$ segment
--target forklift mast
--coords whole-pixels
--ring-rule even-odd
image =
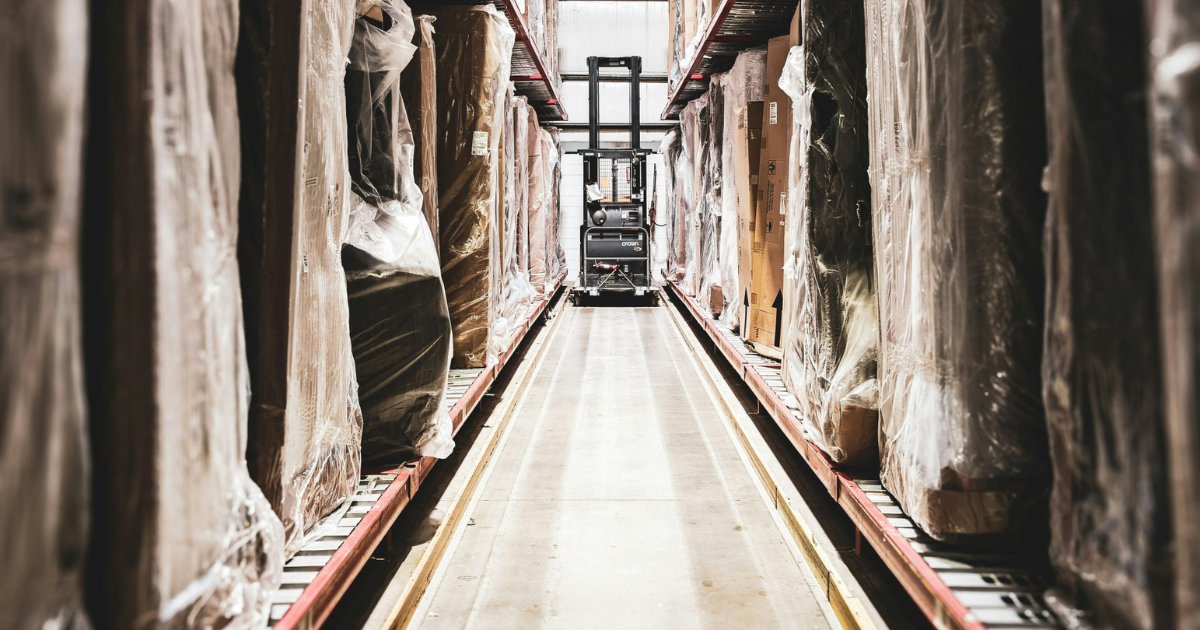
[[[589,148],[581,152],[584,163],[584,216],[580,229],[581,265],[578,291],[597,296],[602,292],[626,292],[642,295],[652,291],[651,220],[647,212],[646,173],[647,151],[640,148],[640,57],[588,57],[589,77]],[[599,76],[602,68],[626,69],[629,73],[629,119],[630,139],[628,148],[601,149],[599,137],[600,99],[599,92]]]

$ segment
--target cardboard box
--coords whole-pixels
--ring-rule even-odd
[[[782,293],[784,254],[784,231],[787,206],[788,168],[791,128],[790,98],[777,86],[790,48],[788,35],[769,40],[766,65],[766,89],[763,110],[758,199],[752,256],[750,308],[751,312],[750,341],[759,347],[776,354],[781,346],[782,324]]]
[[[761,132],[763,101],[752,101],[737,112],[738,127],[734,145],[735,189],[737,197],[738,216],[737,237],[739,284],[741,295],[739,309],[740,335],[743,340],[749,340],[751,325],[751,314],[750,301],[752,277],[753,249],[762,136]]]

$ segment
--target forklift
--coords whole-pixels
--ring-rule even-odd
[[[639,79],[641,68],[641,57],[588,57],[589,77],[589,147],[578,152],[583,156],[584,213],[580,231],[580,277],[572,295],[577,304],[586,296],[597,297],[603,294],[625,294],[639,297],[646,296],[654,304],[658,298],[658,287],[654,286],[652,272],[652,219],[647,212],[646,165],[651,152],[640,148],[640,100]],[[630,146],[626,149],[601,149],[599,139],[599,80],[601,68],[626,69],[629,73],[630,97]]]

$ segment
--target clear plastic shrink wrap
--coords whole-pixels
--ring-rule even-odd
[[[534,183],[529,168],[529,139],[530,135],[529,116],[532,110],[524,96],[515,96],[512,100],[514,123],[514,152],[512,157],[515,207],[516,217],[516,254],[519,273],[524,282],[530,282],[530,264],[529,253],[530,243],[529,222],[530,208],[532,203]]]
[[[1172,553],[1177,581],[1174,591],[1177,629],[1200,628],[1200,509],[1200,403],[1196,400],[1200,387],[1200,189],[1200,5],[1194,0],[1146,0],[1151,37],[1150,73],[1152,101],[1154,210],[1159,285],[1166,433],[1169,449],[1167,456],[1172,517],[1175,538]]]
[[[0,627],[21,630],[28,628],[86,629],[83,613],[83,564],[88,532],[90,475],[82,366],[79,264],[78,255],[88,31],[86,3],[81,0],[17,0],[0,8],[0,24],[6,24],[6,35],[0,39],[0,165],[0,279],[0,560],[6,568],[0,583]]]
[[[527,128],[529,189],[528,242],[529,272],[531,285],[538,296],[545,295],[552,286],[547,282],[551,277],[549,273],[549,256],[553,253],[550,240],[552,233],[553,220],[550,195],[551,191],[549,162],[544,156],[545,146],[549,140],[548,132],[540,129],[535,108],[529,107],[528,111]]]
[[[502,255],[503,183],[499,161],[502,131],[507,104],[506,93],[515,33],[491,5],[480,7],[447,7],[437,10],[436,48],[438,80],[438,172],[440,215],[440,247],[442,270],[454,334],[453,367],[481,367],[494,364],[497,358],[493,338],[507,342],[508,331],[501,328],[494,315],[502,296],[504,269]]]
[[[362,422],[350,335],[346,278],[340,254],[348,224],[351,196],[348,162],[345,72],[354,29],[354,4],[339,0],[308,1],[301,34],[303,69],[297,102],[273,94],[273,82],[287,83],[262,55],[238,55],[244,157],[239,253],[244,291],[251,381],[250,440],[248,454],[251,472],[285,525],[288,555],[298,550],[315,524],[343,504],[356,490],[360,470]],[[249,44],[260,45],[268,37],[262,33],[265,6],[255,5],[241,28],[256,35]],[[291,162],[268,156],[283,149],[295,153],[299,169]],[[296,124],[293,147],[291,135],[283,136],[290,120]],[[277,51],[272,54],[295,60],[294,51]]]
[[[1045,153],[1044,108],[1041,75],[1040,6],[1019,0],[870,0],[866,4],[873,238],[882,344],[879,369],[881,478],[909,516],[934,538],[984,541],[983,535],[1020,532],[1044,534],[1048,452],[1039,376],[1044,276],[1040,246],[1046,198],[1039,188]]]
[[[662,272],[666,281],[677,281],[682,270],[681,227],[678,222],[682,215],[678,211],[680,188],[677,182],[676,170],[679,164],[681,149],[681,129],[677,127],[665,132],[659,147],[659,153],[663,156],[664,168],[663,178],[665,205],[662,214],[665,218],[667,251],[665,268]]]
[[[416,27],[408,7],[398,0],[381,0],[381,21],[368,15],[357,18],[345,81],[348,119],[352,194],[348,228],[342,258],[347,277],[351,338],[363,415],[363,464],[372,467],[390,467],[424,456],[447,457],[453,449],[451,421],[442,406],[451,351],[451,329],[436,244],[423,213],[423,198],[414,174],[415,146],[400,88],[400,75],[417,48],[411,43]]]
[[[252,628],[265,626],[272,593],[280,583],[284,558],[283,529],[246,467],[248,386],[238,265],[239,122],[233,72],[239,13],[237,0],[200,3],[160,0],[152,2],[112,1],[91,13],[86,175],[83,235],[84,338],[93,483],[86,594],[89,615],[97,628]],[[54,395],[70,401],[68,389]],[[64,328],[62,342],[73,335]],[[86,479],[72,479],[86,489]]]
[[[436,242],[439,231],[439,218],[437,168],[437,96],[435,36],[435,17],[426,15],[415,17],[415,32],[414,43],[417,47],[413,59],[401,73],[400,88],[412,128],[415,159],[413,168],[423,199],[423,211]]]
[[[501,177],[504,183],[502,200],[498,199],[502,229],[499,248],[502,271],[499,300],[493,300],[494,313],[491,346],[495,357],[507,351],[512,341],[511,335],[526,319],[533,294],[527,275],[521,267],[519,251],[525,236],[521,231],[522,205],[527,198],[528,182],[522,179],[526,175],[521,161],[526,149],[518,135],[526,114],[522,110],[524,98],[514,97],[514,86],[510,81],[507,86],[502,137],[503,147],[500,154]]]
[[[739,221],[739,215],[748,215],[755,200],[750,193],[750,174],[746,160],[738,160],[739,116],[745,116],[744,109],[750,101],[762,101],[765,82],[766,49],[761,47],[744,51],[738,55],[733,66],[720,83],[724,105],[722,143],[720,147],[720,171],[725,174],[725,183],[720,200],[721,204],[720,232],[718,238],[720,278],[724,306],[720,319],[734,330],[740,330],[742,325],[743,295],[739,271],[739,233],[748,226]]]
[[[561,198],[562,167],[561,162],[562,151],[558,128],[544,129],[543,152],[550,184],[548,203],[551,225],[548,235],[548,261],[548,272],[550,279],[547,283],[548,287],[558,287],[563,281],[568,271],[566,254],[561,244],[560,231],[562,225]],[[550,0],[556,5],[556,0]]]
[[[872,276],[870,185],[868,179],[868,132],[863,4],[831,0],[802,0],[800,8],[803,47],[793,47],[779,85],[792,98],[792,153],[790,157],[789,212],[785,238],[784,299],[790,328],[783,336],[783,380],[796,399],[806,436],[838,463],[849,466],[872,466],[878,459],[878,314]]]
[[[681,188],[680,207],[683,272],[678,284],[684,293],[695,297],[699,291],[701,271],[700,258],[701,212],[703,160],[705,155],[701,113],[707,111],[707,93],[685,105],[680,116],[682,148],[677,168],[677,185]]]
[[[1148,127],[1146,44],[1142,8],[1136,4],[1096,3],[1085,0],[1043,0],[1047,116],[1050,156],[1045,182],[1049,198],[1045,245],[1048,294],[1043,370],[1043,392],[1054,472],[1050,505],[1050,557],[1058,582],[1047,599],[1063,616],[1097,628],[1170,628],[1170,539],[1163,422],[1158,331]]]
[[[712,89],[705,94],[707,106],[700,111],[702,127],[700,149],[703,153],[701,177],[699,250],[700,254],[699,289],[698,298],[701,306],[717,317],[724,309],[724,297],[722,281],[720,239],[722,220],[722,202],[724,180],[721,158],[724,134],[724,94],[722,88],[729,74],[723,73],[711,78]]]

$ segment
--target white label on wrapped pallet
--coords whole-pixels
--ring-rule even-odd
[[[475,131],[473,135],[472,150],[472,156],[484,156],[488,155],[489,135],[487,131]]]
[[[778,120],[778,113],[777,102],[773,101],[769,103],[769,124],[773,125],[777,124]]]
[[[788,198],[786,190],[780,190],[780,199],[778,213],[781,217],[786,215],[788,208],[787,209]],[[782,225],[782,222],[779,223]]]

